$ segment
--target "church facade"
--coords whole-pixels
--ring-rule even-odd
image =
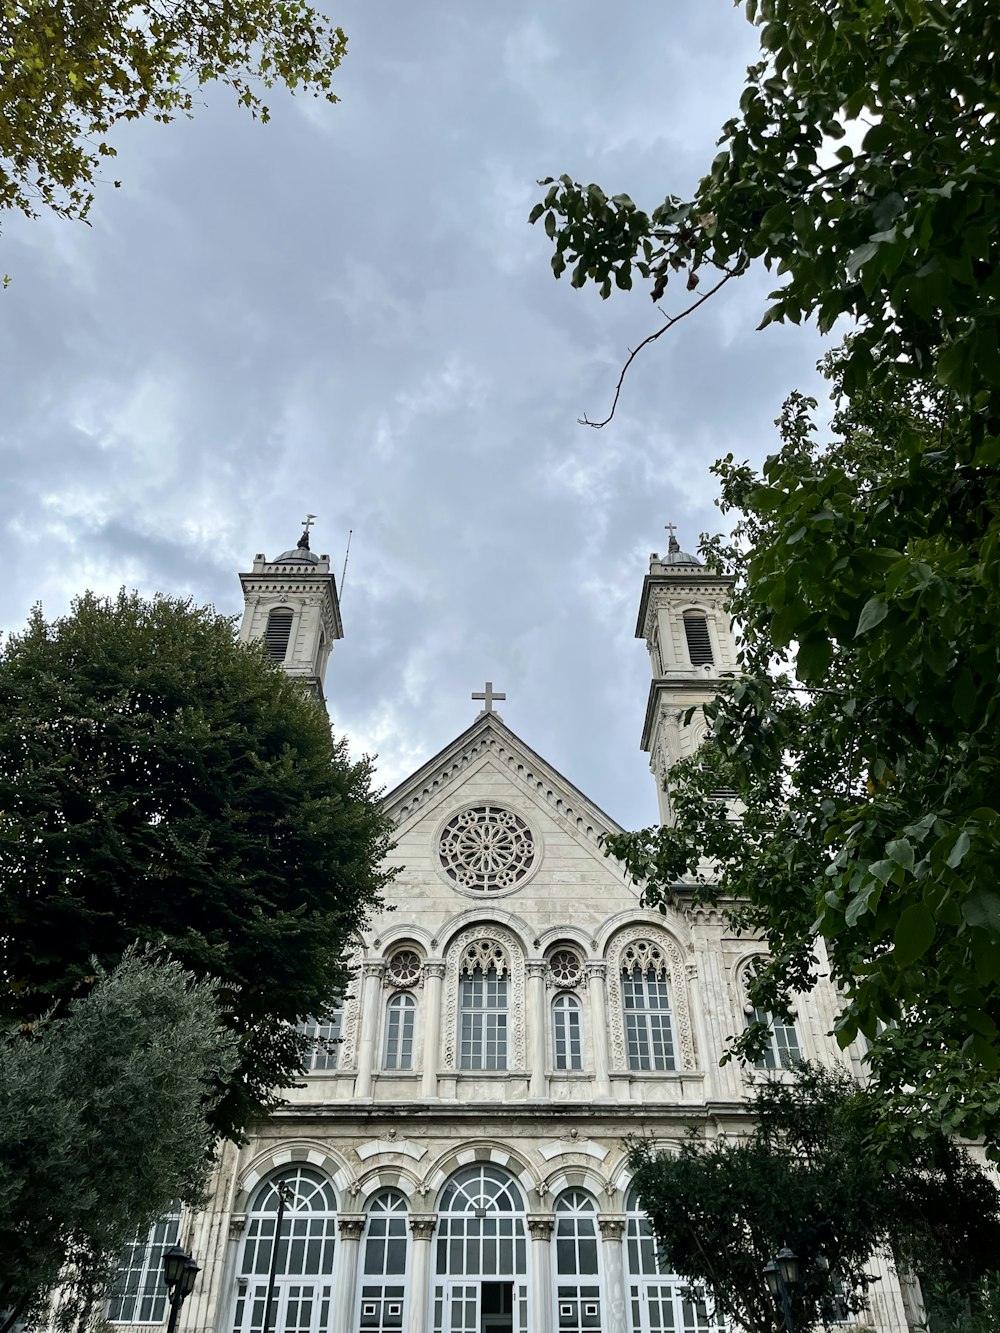
[[[211,1204],[203,1213],[164,1220],[151,1249],[137,1246],[108,1313],[113,1322],[154,1326],[164,1315],[157,1249],[179,1237],[201,1265],[200,1284],[181,1314],[189,1333],[651,1333],[716,1333],[713,1313],[662,1267],[628,1178],[625,1136],[651,1136],[666,1147],[695,1127],[710,1137],[741,1132],[749,1083],[761,1073],[718,1061],[730,1036],[749,1021],[744,972],[762,945],[733,935],[720,913],[700,907],[651,912],[601,844],[617,823],[503,723],[490,683],[468,728],[384,799],[398,829],[388,907],[359,940],[354,990],[340,1011],[313,1019],[314,1053],[302,1085],[243,1148],[224,1147]],[[733,631],[724,610],[727,585],[671,540],[666,556],[653,555],[641,589],[637,634],[648,646],[653,676],[642,735],[666,820],[671,816],[664,781],[672,763],[698,746],[704,723],[686,711],[707,699],[737,663]],[[298,547],[241,575],[246,603],[241,636],[266,641],[272,653],[321,695],[329,647],[343,632],[330,560],[310,553],[306,537]],[[830,1039],[835,997],[821,988],[803,1000],[793,1022],[775,1026],[765,1066],[780,1070],[802,1057],[830,1063],[848,1059]],[[886,1333],[907,1329],[903,1292],[885,1264],[862,1322]]]

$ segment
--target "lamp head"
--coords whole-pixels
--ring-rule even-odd
[[[201,1268],[191,1257],[187,1257],[181,1275],[179,1285],[179,1294],[182,1300],[190,1295],[194,1287],[197,1275]]]
[[[777,1265],[773,1259],[764,1266],[763,1271],[769,1290],[773,1297],[777,1297],[780,1293],[778,1270]]]
[[[170,1290],[176,1287],[181,1278],[185,1264],[190,1257],[179,1245],[175,1244],[164,1252],[162,1259],[162,1268],[164,1281]]]
[[[775,1262],[786,1285],[791,1287],[799,1281],[799,1270],[798,1259],[794,1252],[786,1245],[775,1256]]]

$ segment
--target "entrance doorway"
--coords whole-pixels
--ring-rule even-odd
[[[481,1300],[480,1333],[514,1333],[513,1312],[513,1282],[484,1282],[481,1286]]]

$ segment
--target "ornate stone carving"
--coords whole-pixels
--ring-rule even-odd
[[[245,1214],[237,1214],[235,1213],[230,1216],[228,1229],[230,1239],[237,1240],[242,1233],[246,1226],[247,1218]]]
[[[472,976],[478,967],[484,973],[493,968],[501,979],[509,970],[508,961],[502,945],[490,939],[478,938],[467,945],[462,954],[459,969],[460,976]]]
[[[608,961],[607,1004],[612,1069],[626,1069],[628,1065],[624,1027],[621,980],[623,970],[639,968],[643,976],[668,977],[672,1007],[672,1024],[676,1045],[676,1064],[678,1070],[696,1068],[685,964],[678,945],[668,934],[657,927],[637,925],[618,936],[609,954]]]
[[[394,989],[407,988],[420,984],[421,978],[421,962],[420,957],[415,950],[405,948],[396,951],[387,962],[384,975],[385,983]]]
[[[432,1241],[437,1223],[437,1216],[433,1214],[422,1215],[418,1214],[411,1214],[409,1220],[410,1227],[414,1240]]]
[[[345,998],[342,1017],[341,1038],[338,1054],[338,1070],[353,1070],[356,1066],[356,1054],[359,1005],[358,1000],[356,996],[349,998]],[[358,969],[358,959],[356,955],[349,960],[349,968],[356,976]]]
[[[531,1240],[550,1240],[554,1225],[554,1219],[547,1215],[533,1215],[529,1214],[526,1219],[527,1226]]]
[[[338,1228],[342,1239],[359,1241],[364,1231],[366,1219],[365,1214],[354,1215],[340,1214],[337,1219]]]
[[[549,978],[553,985],[565,987],[574,987],[580,984],[583,978],[583,967],[579,956],[575,951],[568,948],[557,948],[548,957]]]
[[[439,839],[439,856],[443,871],[456,885],[464,889],[492,893],[516,888],[531,872],[537,855],[533,836],[527,823],[519,815],[498,805],[479,805],[459,812],[444,826]]]
[[[626,1223],[625,1217],[613,1217],[599,1214],[598,1225],[604,1240],[618,1242],[622,1241]]]
[[[445,985],[448,989],[443,1004],[442,1070],[456,1071],[458,1005],[457,1001],[460,975],[467,975],[476,964],[469,965],[472,957],[489,960],[479,966],[496,966],[500,970],[498,955],[503,958],[504,970],[510,980],[508,1068],[522,1071],[525,1067],[525,1025],[524,956],[520,943],[510,931],[492,923],[483,923],[460,933],[450,944],[445,959]]]

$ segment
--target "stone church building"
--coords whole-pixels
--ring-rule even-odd
[[[388,893],[393,909],[374,919],[359,944],[355,986],[341,1013],[318,1016],[308,1029],[318,1040],[303,1085],[244,1148],[225,1146],[208,1210],[166,1220],[126,1258],[108,1313],[112,1322],[158,1327],[166,1312],[158,1266],[163,1247],[179,1238],[202,1266],[198,1286],[180,1315],[185,1333],[627,1333],[716,1333],[717,1321],[660,1263],[626,1168],[623,1138],[636,1133],[669,1145],[695,1125],[711,1137],[741,1130],[753,1070],[718,1063],[729,1037],[749,1021],[743,973],[762,945],[733,936],[720,914],[702,907],[657,913],[641,908],[639,890],[602,851],[602,837],[620,826],[504,723],[489,683],[470,710],[472,724],[384,798],[399,831],[392,859],[401,868]],[[636,635],[649,649],[652,677],[641,738],[660,797],[660,819],[670,819],[664,780],[674,762],[698,746],[704,724],[684,712],[707,699],[737,662],[733,631],[724,609],[728,584],[671,540],[666,556],[653,555],[639,593]],[[241,637],[264,640],[286,669],[322,694],[329,649],[344,632],[328,557],[311,554],[307,538],[272,561],[259,554],[241,579],[246,602]],[[830,1039],[834,997],[821,988],[803,1000],[793,1023],[775,1025],[765,1066],[780,1070],[799,1058],[852,1062]],[[905,1306],[896,1276],[883,1265],[862,1322],[884,1333],[905,1333]]]

